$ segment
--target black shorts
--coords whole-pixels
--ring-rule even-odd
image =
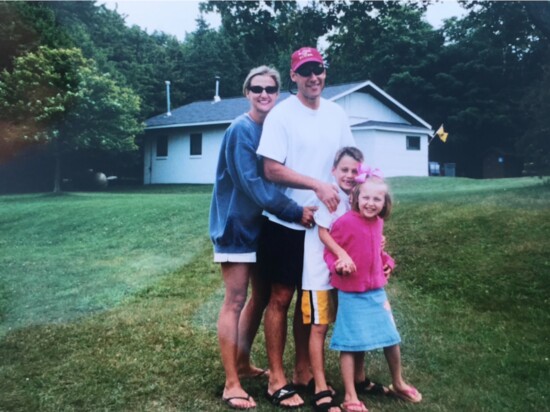
[[[264,218],[258,247],[257,260],[260,272],[260,276],[264,276],[272,283],[280,284],[301,289],[303,265],[305,230],[294,230]]]

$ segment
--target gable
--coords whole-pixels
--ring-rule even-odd
[[[341,105],[349,116],[351,125],[372,121],[395,123],[400,123],[422,128],[427,131],[431,131],[430,125],[370,81],[326,86],[322,94],[323,98],[333,101]],[[249,110],[249,101],[244,97],[235,97],[216,101],[203,101],[191,103],[173,110],[169,116],[165,113],[146,120],[146,130],[228,124],[236,117]],[[281,91],[278,102],[282,101],[291,94],[287,91]]]

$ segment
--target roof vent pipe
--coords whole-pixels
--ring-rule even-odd
[[[214,103],[216,103],[220,101],[221,99],[219,95],[219,86],[220,78],[219,76],[215,76],[216,82],[216,87],[214,99]]]
[[[170,81],[165,81],[166,87],[167,108],[167,112],[166,114],[167,116],[171,116],[172,115],[170,109],[171,111],[170,102]]]

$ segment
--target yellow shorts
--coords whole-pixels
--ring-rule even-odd
[[[335,299],[335,289],[331,290],[327,290],[315,291],[303,290],[302,295],[301,310],[302,308],[303,323],[308,324],[327,325],[335,321],[336,308]]]

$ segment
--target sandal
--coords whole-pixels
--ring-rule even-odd
[[[339,407],[337,403],[334,401],[332,391],[326,390],[317,393],[312,397],[311,402],[314,412],[328,412],[331,408],[335,407]],[[328,402],[318,404],[317,402],[324,398],[329,398],[332,399]]]
[[[294,387],[296,391],[304,393],[315,394],[315,382],[314,378],[311,378],[307,384],[301,384],[293,383]],[[327,381],[327,383],[326,381],[327,386],[331,392],[333,397],[337,395],[336,391],[331,383]]]
[[[355,383],[355,389],[358,394],[373,395],[390,395],[390,390],[386,387],[379,383],[374,382],[367,378],[363,381]]]
[[[267,388],[265,394],[266,399],[270,401],[270,403],[278,407],[289,409],[295,409],[300,408],[305,404],[303,403],[296,405],[285,405],[280,403],[284,400],[290,398],[298,394],[292,384],[288,384],[271,394],[269,394]]]
[[[401,391],[397,391],[391,384],[389,387],[390,394],[404,401],[414,403],[418,403],[422,401],[422,396],[420,392],[413,386],[409,386],[409,389]]]
[[[349,401],[341,404],[340,407],[341,408],[343,412],[369,412],[363,402],[358,401],[358,402]]]
[[[242,410],[246,410],[255,408],[255,406],[244,407],[242,406],[237,405],[232,402],[234,400],[244,400],[248,402],[250,402],[251,396],[249,395],[245,397],[240,396],[230,397],[226,398],[222,397],[222,401],[229,407],[232,409]]]

